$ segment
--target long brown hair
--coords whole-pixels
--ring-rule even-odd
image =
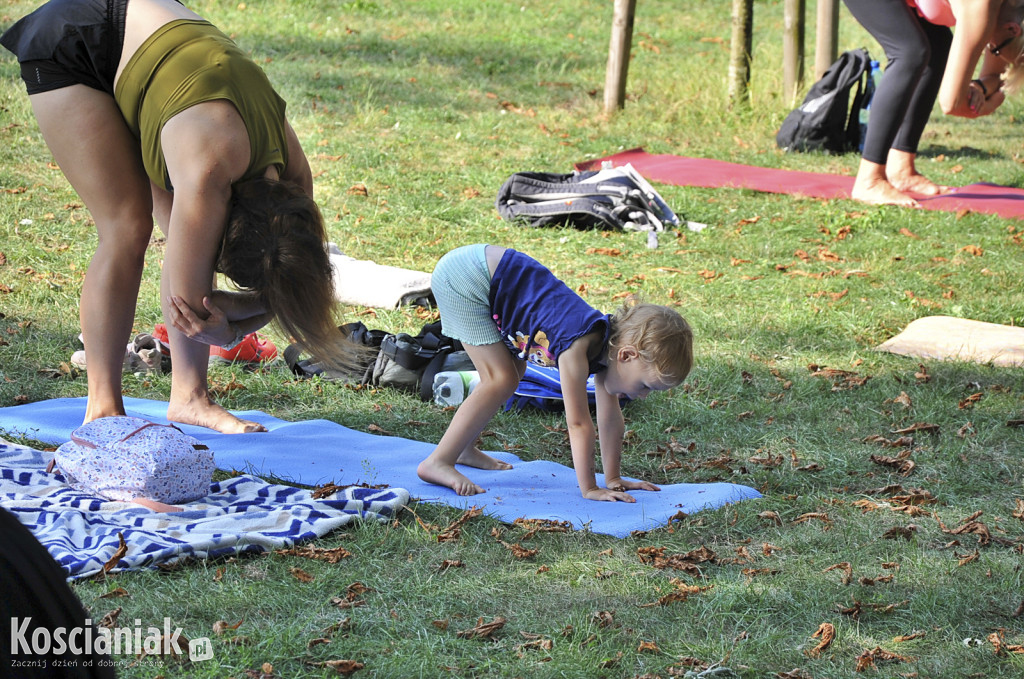
[[[319,361],[332,368],[342,369],[351,363],[357,352],[352,344],[343,341],[337,326],[337,306],[334,295],[333,275],[327,248],[326,234],[320,210],[314,200],[294,183],[254,177],[233,186],[232,206],[215,269],[226,276],[241,289],[255,293],[283,332]]]

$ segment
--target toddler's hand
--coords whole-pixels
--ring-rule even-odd
[[[606,479],[606,484],[609,489],[617,491],[632,490],[661,491],[660,487],[650,482],[641,480],[635,481],[620,478],[618,479]]]
[[[588,491],[582,494],[587,500],[605,501],[614,502],[618,501],[630,503],[636,503],[635,499],[627,493],[621,491],[617,491],[605,488],[596,488]]]

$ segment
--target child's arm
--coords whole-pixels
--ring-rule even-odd
[[[634,481],[621,478],[621,453],[625,430],[624,421],[618,396],[610,393],[603,387],[605,373],[601,372],[596,377],[597,389],[595,390],[597,410],[598,431],[605,483],[608,488],[614,490],[639,490],[660,491],[659,487],[647,481]]]
[[[587,358],[588,342],[585,337],[577,340],[558,357],[558,367],[573,460],[579,486],[584,498],[594,500],[636,502],[634,498],[624,492],[597,486],[594,462],[595,448],[595,432],[587,400],[586,383],[589,376],[589,366]]]

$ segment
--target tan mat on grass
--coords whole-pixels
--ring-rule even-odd
[[[880,351],[926,359],[968,361],[999,366],[1024,366],[1024,328],[945,316],[928,316],[913,321],[899,334],[876,347]]]

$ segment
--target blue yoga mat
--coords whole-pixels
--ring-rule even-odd
[[[465,473],[488,492],[463,498],[450,489],[422,482],[416,475],[416,466],[435,448],[432,443],[359,432],[327,420],[285,421],[259,411],[236,411],[237,416],[262,423],[269,432],[226,435],[205,428],[178,425],[213,449],[218,467],[308,485],[369,483],[403,488],[423,502],[439,503],[459,508],[482,507],[487,514],[509,523],[518,518],[544,519],[570,522],[574,528],[620,537],[665,525],[680,511],[687,514],[761,496],[755,489],[737,484],[719,483],[665,485],[660,492],[632,491],[637,503],[592,502],[581,497],[573,468],[549,461],[523,461],[511,453],[488,451],[491,455],[514,465],[512,470],[496,471],[462,468]],[[0,434],[19,435],[56,445],[68,440],[73,429],[81,424],[85,410],[86,398],[48,400],[0,409]],[[127,414],[166,424],[166,402],[125,398]]]

